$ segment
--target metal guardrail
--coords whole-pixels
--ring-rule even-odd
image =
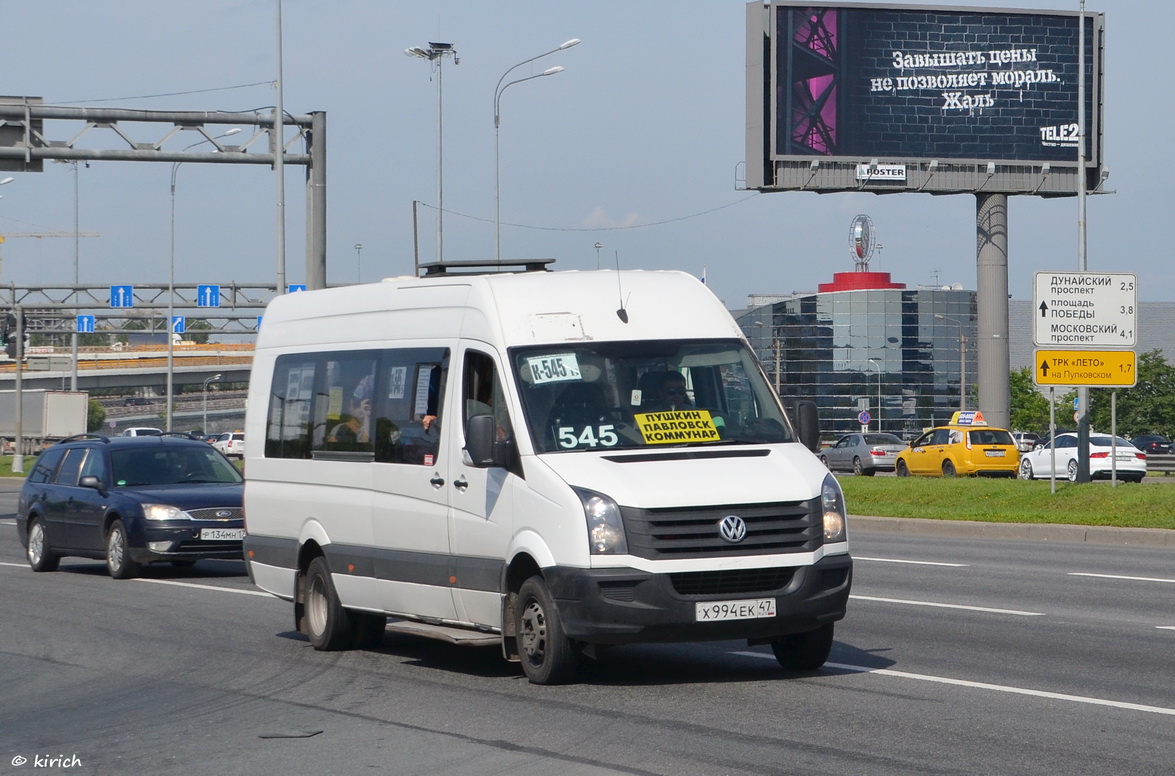
[[[1151,473],[1161,472],[1165,476],[1175,471],[1175,454],[1169,454],[1165,455],[1147,455],[1147,468],[1148,474]]]

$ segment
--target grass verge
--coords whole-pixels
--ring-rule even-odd
[[[1051,493],[1049,481],[1024,481],[1013,479],[856,477],[839,477],[850,514],[955,520],[1175,529],[1175,485],[1119,483],[1117,487],[1101,481],[1085,484],[1057,483],[1055,494]]]

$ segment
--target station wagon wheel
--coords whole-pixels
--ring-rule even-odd
[[[773,652],[778,662],[785,670],[802,671],[819,669],[827,660],[830,654],[834,635],[834,623],[827,623],[816,630],[784,636],[771,642]]]
[[[1019,470],[1019,478],[1023,480],[1029,480],[1033,479],[1033,470],[1031,462],[1026,458],[1021,460]]]
[[[306,634],[315,650],[332,651],[348,649],[352,644],[353,625],[349,614],[339,601],[326,560],[322,557],[317,557],[310,563],[307,573],[305,595],[305,616]]]
[[[946,460],[942,465],[942,475],[945,477],[957,477],[957,471],[952,461]]]
[[[907,464],[903,459],[896,462],[896,476],[901,477],[908,477],[910,474]]]
[[[1074,459],[1069,461],[1067,468],[1067,477],[1069,482],[1077,482],[1077,475],[1078,463],[1076,459]]]
[[[38,572],[55,571],[58,567],[60,558],[51,549],[45,534],[43,523],[39,518],[31,518],[28,525],[28,537],[27,558],[33,571]]]
[[[125,526],[121,520],[115,520],[108,530],[106,546],[106,557],[108,569],[111,577],[115,579],[127,579],[137,576],[140,570],[140,564],[131,559]]]
[[[519,591],[515,609],[517,648],[526,676],[532,684],[548,685],[565,683],[574,679],[578,666],[578,656],[576,650],[563,631],[559,614],[545,581],[538,575],[525,580]]]

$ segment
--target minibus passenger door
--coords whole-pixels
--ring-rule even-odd
[[[385,353],[373,406],[375,472],[372,481],[372,527],[380,605],[388,611],[449,620],[458,619],[452,587],[449,542],[450,461],[461,453],[451,441],[446,426],[458,423],[455,402],[445,399],[444,382],[449,371],[447,349],[393,349]]]
[[[458,614],[464,621],[500,627],[500,589],[503,560],[511,535],[514,476],[506,466],[477,463],[466,449],[466,433],[477,423],[490,430],[494,438],[489,446],[497,452],[500,464],[506,462],[502,452],[511,450],[513,430],[501,377],[503,373],[489,353],[469,347],[462,357],[460,451],[450,457],[450,549],[452,553]]]

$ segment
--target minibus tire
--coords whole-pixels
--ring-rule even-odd
[[[344,650],[352,646],[353,628],[352,618],[339,601],[325,558],[320,556],[311,561],[307,571],[305,601],[305,621],[306,633],[313,647],[319,651],[331,651]]]
[[[790,671],[807,671],[819,669],[828,660],[833,642],[834,624],[828,623],[814,630],[788,635],[771,642],[773,652],[781,667]]]
[[[539,576],[532,576],[523,583],[516,600],[515,617],[517,649],[525,674],[531,683],[539,685],[550,685],[566,683],[574,679],[578,670],[579,657],[573,644],[564,634],[559,614],[545,581]]]

